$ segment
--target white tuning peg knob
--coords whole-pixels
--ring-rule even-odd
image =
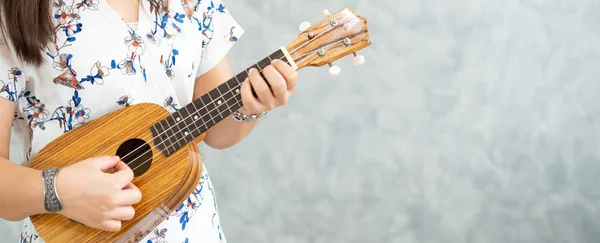
[[[323,14],[327,16],[330,16],[331,15],[329,11],[326,9],[324,11],[323,9]]]
[[[334,76],[336,76],[340,74],[341,73],[341,69],[339,67],[332,64],[329,64],[330,68],[329,69],[329,73]]]
[[[305,21],[301,23],[299,27],[299,30],[302,32],[306,31],[311,25],[310,22],[306,21]]]
[[[365,57],[363,55],[359,55],[355,53],[354,54],[354,64],[355,66],[359,66],[363,64],[364,64],[365,60]]]

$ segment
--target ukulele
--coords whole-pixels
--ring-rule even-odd
[[[44,147],[32,161],[30,167],[41,170],[52,167],[65,167],[87,158],[105,155],[116,155],[132,169],[135,177],[132,182],[141,190],[143,197],[139,203],[133,206],[136,212],[135,217],[131,220],[122,222],[121,230],[114,232],[109,232],[89,227],[71,220],[59,214],[43,214],[31,216],[32,223],[42,239],[47,243],[60,242],[139,242],[172,213],[190,195],[200,179],[202,172],[202,160],[197,144],[202,141],[207,130],[243,106],[240,93],[241,84],[247,76],[249,68],[256,68],[260,71],[275,59],[281,59],[297,70],[306,67],[318,67],[329,65],[329,72],[334,75],[340,74],[340,68],[331,63],[350,54],[354,54],[354,64],[359,65],[364,63],[364,57],[355,53],[371,45],[366,19],[358,15],[347,7],[333,14],[324,11],[326,18],[314,25],[304,21],[300,26],[300,33],[295,40],[265,58],[174,113],[170,113],[160,105],[148,103],[135,104],[115,111],[103,116],[62,135]]]

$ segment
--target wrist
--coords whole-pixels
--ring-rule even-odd
[[[254,122],[258,120],[268,112],[257,113],[259,114],[248,112],[242,109],[233,112],[232,117],[235,121],[242,123],[249,123]]]
[[[29,169],[29,173],[27,173],[28,180],[31,184],[30,186],[32,194],[31,196],[33,204],[32,204],[30,209],[33,212],[27,213],[31,215],[47,213],[44,206],[45,197],[44,194],[45,189],[44,185],[43,174],[42,170]]]

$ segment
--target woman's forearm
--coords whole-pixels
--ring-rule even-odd
[[[216,149],[223,149],[231,147],[239,142],[249,134],[256,126],[259,120],[251,122],[239,122],[235,120],[230,116],[224,119],[208,130],[204,139],[204,142],[209,146]],[[244,114],[250,114],[243,108],[238,111]]]
[[[36,214],[40,214],[45,212],[43,204],[44,198],[44,189],[41,171],[19,165],[4,158],[0,157],[0,218],[11,221],[17,221]]]

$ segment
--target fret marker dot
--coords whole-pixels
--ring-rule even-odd
[[[217,103],[220,105],[222,102],[220,99]]]
[[[236,93],[239,93],[241,91],[238,89],[236,89]]]
[[[196,116],[195,114],[194,119],[197,120],[198,118],[197,114]]]
[[[185,137],[186,136],[190,134],[188,132],[184,132]]]
[[[176,121],[180,121],[180,117],[178,117],[177,116]]]

